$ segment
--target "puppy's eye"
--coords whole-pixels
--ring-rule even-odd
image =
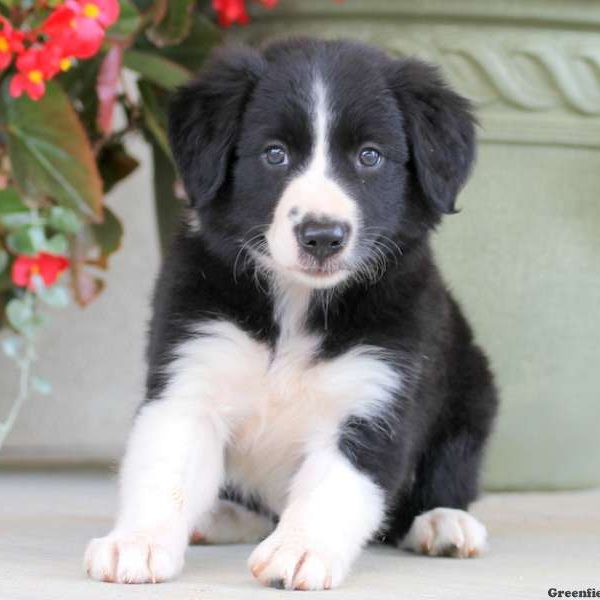
[[[283,146],[279,145],[271,145],[265,149],[264,154],[265,159],[269,165],[281,166],[287,164],[288,160],[288,155],[286,150]]]
[[[371,147],[367,147],[362,149],[359,153],[359,161],[362,166],[367,167],[376,167],[381,162],[382,156],[380,152],[376,149]]]

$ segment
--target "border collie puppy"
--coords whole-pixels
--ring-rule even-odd
[[[496,394],[486,359],[473,341],[469,326],[445,286],[433,259],[428,238],[444,214],[454,213],[456,195],[466,179],[474,158],[474,126],[469,103],[446,86],[435,68],[413,59],[393,59],[377,49],[352,42],[299,39],[276,42],[262,49],[235,48],[218,51],[199,78],[179,91],[171,105],[170,140],[191,204],[158,279],[150,337],[147,399],[136,417],[121,469],[119,513],[113,531],[89,544],[84,562],[90,577],[114,583],[162,582],[180,573],[189,539],[211,543],[260,542],[249,557],[250,572],[263,584],[288,589],[318,590],[339,586],[367,541],[380,540],[427,555],[476,556],[486,548],[486,528],[465,510],[476,495],[482,453],[496,412]]]

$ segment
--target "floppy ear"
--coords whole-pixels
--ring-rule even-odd
[[[410,155],[409,167],[426,202],[438,212],[447,214],[455,212],[456,196],[468,177],[475,155],[474,119],[470,102],[450,89],[435,67],[415,59],[403,59],[392,63],[387,74],[388,83],[397,100],[404,117]]]
[[[192,205],[198,207],[206,206],[216,195],[223,184],[239,131],[240,122],[246,102],[264,67],[264,60],[257,50],[242,47],[218,51],[194,81],[181,88],[172,99],[169,110],[169,137],[175,159]]]

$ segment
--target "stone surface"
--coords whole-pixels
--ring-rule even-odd
[[[488,495],[475,505],[473,512],[487,524],[491,537],[491,551],[482,558],[468,560],[420,557],[390,548],[370,547],[363,554],[343,587],[330,592],[302,592],[302,598],[394,600],[404,599],[491,600],[546,598],[548,588],[581,589],[598,585],[600,553],[600,491]],[[104,534],[110,525],[115,502],[115,481],[104,473],[69,472],[0,472],[2,507],[0,515],[0,600],[124,600],[132,598],[186,600],[289,598],[289,592],[262,588],[252,580],[245,564],[252,547],[243,545],[194,547],[189,550],[185,570],[179,580],[155,586],[123,586],[92,582],[84,576],[81,565],[82,553],[88,538]]]

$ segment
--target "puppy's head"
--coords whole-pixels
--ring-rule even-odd
[[[402,247],[426,235],[444,213],[454,213],[456,196],[467,177],[474,155],[474,128],[468,102],[449,89],[434,68],[414,59],[396,60],[371,47],[353,43],[304,39],[273,43],[262,51],[246,48],[228,49],[217,54],[197,80],[181,90],[173,101],[170,118],[170,135],[175,157],[193,207],[200,217],[202,232],[213,250],[237,267],[242,254],[270,272],[315,288],[331,288],[346,280],[376,274],[402,253]]]

